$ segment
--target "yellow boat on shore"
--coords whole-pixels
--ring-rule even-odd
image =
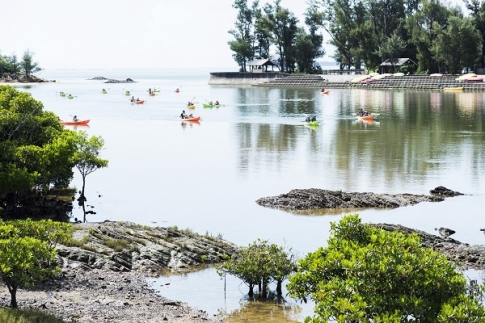
[[[463,87],[446,87],[442,89],[445,91],[463,91]]]

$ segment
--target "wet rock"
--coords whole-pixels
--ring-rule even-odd
[[[311,189],[294,189],[287,193],[278,196],[266,197],[261,198],[256,201],[259,205],[269,207],[292,210],[327,209],[350,208],[394,208],[412,205],[422,202],[437,202],[445,200],[441,196],[427,195],[403,194],[379,194],[367,192],[362,193],[356,192],[333,191],[313,188]]]
[[[90,79],[87,80],[108,80],[108,78],[101,76],[96,76],[98,77],[94,77]]]
[[[15,83],[37,83],[50,82],[49,80],[43,79],[33,75],[19,74],[4,73],[2,77],[0,78],[0,82]]]
[[[442,253],[459,268],[468,268],[480,270],[485,269],[485,245],[470,245],[453,239],[449,237],[445,238],[422,231],[405,227],[401,225],[389,224],[367,224],[381,228],[387,231],[399,231],[406,234],[410,234],[415,233],[421,238],[421,242],[424,247],[427,247]]]
[[[135,270],[146,272],[155,272],[169,268],[176,270],[182,268],[189,268],[206,263],[217,263],[236,253],[238,249],[236,245],[219,238],[207,235],[203,236],[191,232],[187,230],[179,230],[167,228],[143,226],[128,222],[104,222],[98,223],[75,224],[76,228],[73,234],[73,239],[79,241],[73,246],[57,245],[58,261],[68,267],[86,266],[90,268],[106,269],[123,272]]]
[[[109,79],[105,82],[103,83],[133,83],[136,81],[132,80],[134,79],[128,78],[124,80],[110,79]]]
[[[430,190],[430,194],[440,195],[442,196],[451,197],[455,196],[464,195],[464,194],[457,191],[453,191],[447,188],[442,186],[439,186],[432,190]]]

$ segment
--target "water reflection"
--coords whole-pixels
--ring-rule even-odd
[[[218,315],[223,318],[224,318],[225,322],[232,323],[262,322],[261,321],[263,317],[265,322],[286,323],[293,323],[299,319],[300,319],[301,309],[299,306],[286,304],[285,302],[259,301],[241,301],[240,306],[242,307],[227,314],[222,312]]]

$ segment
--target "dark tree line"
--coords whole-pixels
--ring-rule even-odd
[[[15,54],[9,55],[0,55],[0,77],[6,73],[11,74],[24,74],[29,76],[38,72],[42,70],[38,63],[33,60],[34,53],[30,50],[26,50],[23,54],[20,62]]]
[[[277,63],[281,71],[290,72],[313,73],[318,71],[314,61],[324,55],[322,30],[330,36],[327,42],[336,48],[332,57],[341,69],[360,68],[365,65],[368,70],[376,70],[383,61],[388,60],[392,63],[400,57],[410,58],[417,63],[417,67],[410,72],[432,73],[436,72],[459,73],[463,67],[485,67],[485,60],[483,56],[485,43],[485,0],[464,0],[468,12],[464,13],[459,6],[451,6],[439,0],[309,0],[307,9],[304,14],[305,20],[303,25],[290,10],[281,6],[281,0],[262,5],[256,0],[248,7],[248,0],[235,0],[233,7],[238,10],[235,26],[229,33],[235,37],[228,44],[233,52],[233,56],[242,71],[246,71],[246,64],[249,60],[268,58]]]

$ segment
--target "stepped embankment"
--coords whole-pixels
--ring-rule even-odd
[[[344,71],[340,74],[323,74],[319,75],[301,74],[292,74],[275,72],[261,73],[240,73],[236,72],[220,73],[210,73],[209,85],[244,86],[284,88],[296,88],[335,89],[339,88],[344,89],[403,89],[426,90],[440,90],[481,91],[485,91],[485,82],[466,82],[462,80],[456,80],[457,75],[445,75],[438,77],[427,75],[419,75],[387,76],[380,79],[367,79],[363,82],[354,80],[365,75],[357,75]]]

